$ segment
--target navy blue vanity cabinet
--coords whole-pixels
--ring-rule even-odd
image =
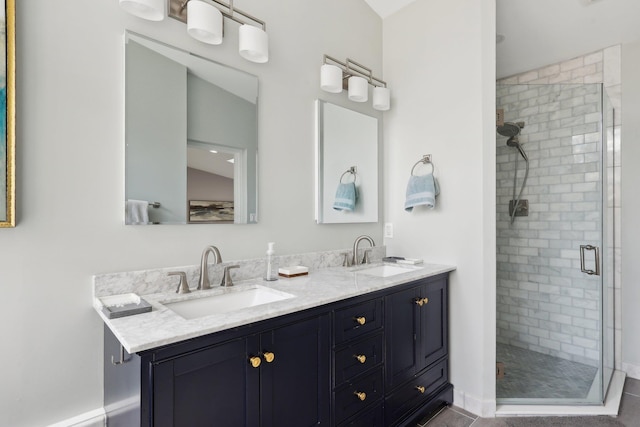
[[[112,332],[105,325],[105,406],[109,427],[309,427],[313,426],[402,427],[415,426],[417,421],[443,404],[453,402],[452,385],[448,382],[447,301],[448,274],[445,273],[309,309],[233,328],[129,355],[124,352]]]
[[[260,403],[259,398],[260,373],[259,366],[255,369],[246,358],[257,357],[257,337],[237,339],[167,360],[151,364],[153,397],[152,422],[153,427],[192,427],[218,425],[227,427],[258,425]],[[253,347],[254,353],[249,352],[249,347]]]
[[[329,360],[328,356],[329,345],[328,314],[306,319],[267,331],[237,338],[223,343],[213,345],[150,364],[152,384],[152,427],[203,427],[207,426],[226,427],[252,426],[269,427],[305,427],[329,425]]]
[[[448,285],[448,275],[441,275],[435,277],[415,282],[385,297],[385,320],[386,354],[385,360],[386,380],[385,417],[388,426],[404,425],[413,422],[444,403],[452,403],[452,385],[448,383]]]

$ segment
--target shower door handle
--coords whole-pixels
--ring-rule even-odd
[[[585,273],[589,275],[595,275],[600,276],[600,262],[599,247],[594,246],[590,245],[580,245],[580,258],[581,272]],[[585,267],[585,251],[594,251],[595,270],[587,269]]]

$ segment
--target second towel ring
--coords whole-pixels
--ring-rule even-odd
[[[422,163],[422,164],[427,164],[431,165],[431,172],[429,173],[433,173],[435,169],[433,164],[431,160],[431,156],[432,155],[428,154],[427,155],[423,155],[422,159],[421,159],[414,164],[411,170],[411,176],[414,176],[414,171],[416,167],[417,166]]]
[[[340,182],[342,185],[342,181],[345,176],[345,175],[349,174],[353,175],[353,181],[355,184],[357,177],[356,168],[357,167],[353,166],[352,167],[343,173],[340,178]]]

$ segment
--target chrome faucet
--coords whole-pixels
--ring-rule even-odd
[[[217,247],[213,246],[207,246],[202,253],[200,269],[200,277],[197,289],[200,290],[211,289],[210,281],[208,275],[208,256],[210,252],[214,254],[214,264],[218,264],[222,262],[222,259],[219,251]]]
[[[357,237],[354,243],[353,250],[352,261],[352,265],[356,266],[355,265],[368,263],[368,254],[366,250],[362,260],[358,262],[358,249],[359,245],[362,240],[366,240],[370,243],[371,247],[376,246],[372,238],[366,235],[362,235]]]

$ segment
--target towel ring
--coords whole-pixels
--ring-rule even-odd
[[[351,168],[343,173],[340,178],[340,182],[342,185],[342,181],[345,176],[345,175],[349,174],[353,175],[353,182],[355,183],[357,178],[356,169],[355,165],[354,167],[353,165]]]
[[[431,172],[429,173],[433,173],[435,169],[433,164],[431,161],[431,155],[424,155],[423,158],[416,162],[413,166],[411,170],[411,176],[415,176],[414,173],[416,166],[417,166],[422,163],[422,164],[427,164],[431,165]]]

